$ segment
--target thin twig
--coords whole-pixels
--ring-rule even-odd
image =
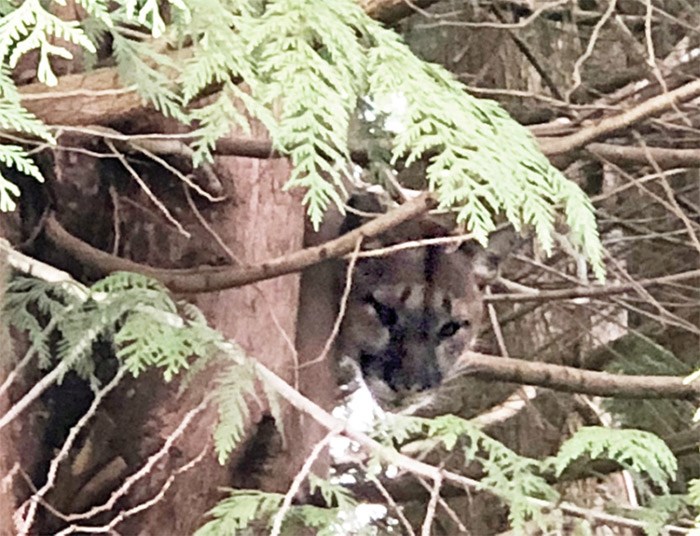
[[[143,146],[146,142],[142,141],[141,143],[134,142],[130,145],[169,171],[189,187],[203,197],[212,202],[220,202],[226,198],[222,196],[214,196],[204,189],[174,166],[170,164],[165,160]],[[221,184],[210,165],[206,165],[201,168],[206,175],[209,182],[209,186],[220,191],[222,188]],[[183,142],[181,146],[189,148]],[[157,141],[149,143],[156,145]]]
[[[111,510],[119,499],[128,493],[129,490],[141,479],[150,473],[153,468],[160,460],[166,456],[175,442],[185,431],[190,424],[208,405],[211,399],[211,395],[202,401],[199,405],[187,412],[180,423],[173,432],[169,434],[163,445],[158,451],[151,455],[143,466],[124,481],[122,485],[114,492],[104,504],[96,506],[83,513],[77,513],[66,516],[68,521],[72,521],[90,518],[102,512]]]
[[[431,528],[434,518],[443,478],[439,472],[434,480],[434,484],[431,492],[430,499],[426,508],[426,513],[422,527],[421,536],[431,536]]]
[[[434,23],[417,24],[412,27],[417,28],[426,29],[438,27],[452,27],[475,28],[508,29],[522,29],[532,24],[545,12],[553,9],[570,2],[570,0],[556,0],[556,1],[544,3],[529,15],[516,23],[484,22],[459,21],[445,20],[440,20]]]
[[[168,209],[157,197],[146,183],[129,163],[125,157],[120,153],[109,139],[105,139],[105,142],[115,156],[141,188],[147,196],[171,224],[173,224],[183,236],[190,238],[190,234],[182,225],[171,213]]]
[[[380,248],[372,249],[364,251],[360,251],[357,255],[358,259],[382,257],[390,255],[400,251],[438,245],[460,244],[469,241],[474,240],[474,235],[470,233],[463,234],[407,241],[397,244]],[[349,261],[353,256],[349,254],[344,257]]]
[[[58,453],[53,458],[49,466],[46,483],[19,507],[19,511],[28,510],[18,531],[21,536],[25,536],[32,527],[40,499],[44,498],[54,485],[58,474],[59,465],[66,459],[71,449],[79,434],[96,412],[106,395],[116,388],[126,372],[126,367],[121,367],[110,381],[101,389],[96,394],[89,408],[72,428]]]
[[[399,506],[386,488],[376,476],[368,473],[368,479],[378,490],[389,506],[390,506],[402,525],[408,536],[415,536],[415,531],[406,517],[403,512],[403,507]]]
[[[572,76],[573,83],[566,93],[565,100],[570,101],[572,93],[582,84],[581,72],[581,68],[586,61],[592,54],[599,37],[601,30],[613,14],[616,7],[617,0],[609,0],[608,7],[593,29],[585,51],[575,62]]]
[[[112,250],[112,254],[116,256],[118,255],[121,238],[121,225],[120,212],[119,197],[117,192],[113,185],[109,185],[109,192],[113,207],[113,231],[114,237]]]
[[[564,101],[564,96],[562,95],[554,81],[535,54],[524,40],[511,30],[506,30],[510,38],[540,76],[546,87],[548,87],[554,97],[560,101]],[[498,5],[495,3],[490,6],[491,11],[501,23],[505,23],[505,19],[501,13]]]
[[[497,312],[493,303],[486,303],[487,307],[492,329],[496,337],[497,342],[501,355],[508,358],[509,356],[505,341],[498,318]],[[487,285],[485,289],[485,296],[491,296],[492,292],[491,287]]]
[[[354,250],[351,255],[350,262],[347,268],[345,284],[340,303],[339,310],[330,334],[321,352],[318,357],[301,365],[300,369],[316,364],[322,361],[326,358],[332,347],[340,330],[345,314],[348,300],[352,287],[352,279],[362,241],[362,238],[358,239]]]
[[[622,276],[629,280],[630,284],[635,286],[635,290],[646,303],[653,305],[657,310],[661,318],[670,319],[678,325],[686,329],[691,330],[698,331],[698,327],[668,310],[643,286],[638,284],[632,275],[628,273],[623,264],[619,262],[604,248],[604,253],[609,263],[614,266],[618,273],[622,274]]]
[[[85,286],[75,280],[68,273],[20,252],[15,249],[5,240],[0,237],[0,251],[7,256],[7,261],[12,268],[17,271],[26,275],[37,278],[50,283],[60,283],[63,289],[78,297],[83,298],[87,295],[87,290]],[[46,221],[50,220],[50,216]]]
[[[11,406],[8,410],[0,419],[0,430],[2,429],[15,419],[46,391],[52,385],[67,372],[70,368],[65,361],[60,361],[58,365],[36,383],[32,387],[22,398]]]
[[[2,397],[7,390],[18,377],[20,373],[32,359],[37,352],[39,340],[48,338],[55,328],[58,322],[58,318],[54,315],[42,330],[38,337],[36,337],[27,351],[20,361],[18,362],[8,374],[0,387],[0,397]]]
[[[282,528],[282,524],[285,516],[291,507],[292,501],[310,472],[313,465],[323,450],[338,433],[342,431],[342,427],[334,431],[331,431],[320,441],[316,444],[293,480],[291,485],[284,497],[281,507],[275,515],[270,533],[270,536],[279,536]]]
[[[208,442],[197,456],[171,474],[156,495],[150,499],[127,510],[122,511],[110,521],[108,525],[99,526],[71,525],[56,534],[56,536],[62,536],[76,532],[87,533],[115,533],[114,528],[128,518],[133,516],[150,508],[162,500],[178,475],[188,471],[196,466],[205,456],[209,448]]]
[[[700,80],[694,80],[666,93],[655,96],[620,114],[603,119],[593,125],[582,128],[572,134],[558,138],[539,138],[540,147],[546,156],[553,156],[568,153],[576,149],[583,147],[599,138],[611,135],[667,110],[677,103],[693,99],[700,95]]]
[[[459,517],[456,513],[438,493],[437,499],[437,503],[457,526],[460,532],[464,534],[468,534],[468,530],[459,518]],[[432,493],[432,489],[430,485],[422,478],[416,478],[427,492]]]
[[[584,297],[595,298],[602,298],[624,293],[635,290],[641,287],[652,287],[680,281],[700,278],[700,269],[653,278],[642,279],[630,284],[618,284],[595,286],[583,286],[551,290],[542,290],[535,292],[500,294],[495,294],[484,296],[484,303],[495,303],[504,302],[508,303],[531,302],[541,302],[567,300]]]

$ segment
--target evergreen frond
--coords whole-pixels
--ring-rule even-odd
[[[254,396],[256,384],[256,376],[254,367],[249,361],[241,364],[230,364],[219,376],[216,389],[215,396],[219,412],[219,420],[214,433],[214,442],[219,461],[222,465],[244,436],[249,413],[247,397]]]
[[[246,132],[249,116],[264,122],[276,149],[289,156],[293,166],[286,188],[302,187],[311,222],[317,226],[331,202],[342,208],[344,185],[349,176],[348,124],[361,98],[383,103],[399,97],[406,102],[401,128],[394,133],[392,162],[404,159],[407,166],[420,157],[428,158],[427,182],[437,194],[442,208],[455,209],[460,222],[484,244],[495,225],[494,214],[501,212],[518,228],[531,224],[545,251],[551,250],[555,211],[562,208],[574,243],[588,257],[599,280],[604,276],[602,253],[592,205],[578,186],[564,178],[540,152],[533,137],[495,102],[473,98],[444,68],[418,60],[394,32],[382,27],[351,0],[321,0],[229,3],[218,0],[171,0],[173,30],[170,34],[160,4],[154,0],[124,0],[110,13],[102,0],[81,0],[91,17],[110,29],[120,75],[125,84],[136,86],[140,94],[164,114],[186,123],[197,122],[194,164],[211,160],[211,152],[217,140],[236,126]],[[48,61],[49,54],[68,54],[48,42],[47,36],[60,37],[93,51],[95,47],[77,23],[61,21],[42,9],[38,0],[30,0],[1,19],[0,57],[10,56],[10,65],[27,50],[40,47],[40,79],[55,83]],[[119,25],[135,23],[166,40],[191,43],[192,55],[181,68],[151,44],[130,39],[119,33]],[[221,94],[214,102],[185,113],[184,105],[210,87],[223,86]],[[11,107],[4,122],[30,125],[30,117],[19,117],[19,107]],[[4,182],[5,199],[14,196],[13,189]]]
[[[187,306],[183,316],[164,287],[156,281],[142,275],[123,272],[117,272],[98,282],[90,289],[96,305],[95,311],[91,312],[91,317],[102,316],[105,325],[117,325],[113,338],[117,351],[117,357],[123,360],[128,369],[135,377],[149,367],[156,367],[162,370],[166,381],[170,380],[182,370],[189,368],[191,360],[205,357],[216,350],[216,345],[223,340],[221,335],[207,325],[199,311],[192,305]]]
[[[50,133],[45,125],[21,105],[18,92],[6,68],[3,65],[0,69],[0,129],[28,134],[42,139],[51,144],[55,143],[55,139]],[[34,162],[29,156],[24,148],[16,145],[6,144],[0,144],[0,162],[4,167],[13,168],[25,175],[33,177],[41,183],[45,179]],[[15,199],[20,196],[20,190],[16,185],[0,173],[0,212],[6,212],[13,211],[16,207]]]
[[[267,493],[255,490],[229,490],[229,496],[218,503],[214,508],[209,511],[208,515],[214,518],[196,531],[194,536],[219,536],[223,534],[234,535],[248,527],[257,520],[270,518],[281,506],[283,499],[283,494]]]
[[[109,11],[109,3],[105,0],[76,0],[78,4],[84,8],[87,14],[96,19],[106,26],[110,28],[114,25]]]
[[[48,368],[51,364],[52,357],[50,345],[50,338],[55,330],[59,329],[63,320],[80,305],[76,300],[74,295],[66,292],[61,286],[26,277],[15,277],[9,283],[4,298],[3,308],[11,325],[21,332],[27,333],[31,346],[30,351],[36,352],[38,360],[38,367],[42,369]]]
[[[25,0],[17,8],[0,19],[0,62],[14,68],[22,56],[29,51],[38,49],[39,57],[37,76],[40,81],[50,86],[56,85],[57,79],[51,68],[50,61],[50,56],[57,56],[67,59],[72,59],[72,55],[66,48],[53,44],[50,40],[51,36],[78,45],[88,51],[95,51],[95,46],[87,37],[76,21],[65,21],[45,10],[39,0]]]
[[[288,518],[290,518],[285,525],[286,530],[292,529],[288,526],[295,517],[299,519],[301,526],[299,532],[305,528],[309,528],[316,529],[315,535],[320,536],[334,536],[341,533],[342,528],[339,522],[339,515],[341,511],[339,508],[328,508],[309,505],[303,505],[292,509]],[[358,534],[356,531],[352,534]]]
[[[473,98],[442,67],[425,63],[415,58],[393,32],[374,26],[371,33],[375,46],[369,50],[369,94],[374,100],[381,101],[401,96],[406,102],[402,128],[397,132],[394,141],[393,162],[405,157],[406,165],[429,154],[427,177],[430,187],[438,193],[442,208],[458,208],[458,218],[482,245],[487,242],[489,233],[495,228],[493,215],[501,210],[518,230],[523,224],[531,224],[546,251],[552,250],[555,207],[562,206],[567,217],[573,239],[590,261],[598,278],[603,279],[602,251],[595,226],[594,210],[585,194],[551,165],[540,151],[530,133],[511,118],[497,103]]]
[[[549,523],[538,506],[530,499],[535,498],[553,501],[557,500],[558,494],[542,475],[542,465],[540,461],[522,456],[485,434],[473,423],[452,415],[445,415],[430,419],[391,415],[382,427],[384,436],[400,443],[410,438],[423,437],[437,439],[447,451],[451,451],[460,446],[467,462],[476,461],[482,465],[484,476],[481,481],[482,487],[498,495],[509,507],[509,520],[516,531],[522,529],[528,520],[534,519],[540,527]]]
[[[561,475],[571,463],[584,457],[592,459],[609,459],[618,463],[627,469],[647,475],[655,485],[668,492],[668,481],[674,479],[677,471],[677,460],[665,442],[653,433],[630,429],[622,430],[599,427],[585,427],[580,429],[569,439],[563,443],[553,461],[553,465],[557,475]]]
[[[284,497],[280,494],[263,492],[256,490],[229,490],[229,496],[217,504],[207,515],[214,518],[195,532],[195,536],[211,536],[223,534],[238,534],[245,529],[255,529],[262,530],[271,523],[282,504]],[[343,519],[350,518],[357,503],[343,499],[338,502],[337,497],[345,496],[346,492],[339,487],[317,478],[313,477],[313,482],[325,490],[337,489],[327,495],[339,506],[323,507],[309,505],[293,506],[288,511],[284,522],[283,534],[294,534],[309,528],[316,530],[315,534],[331,536],[344,533]],[[364,534],[360,529],[351,531],[354,534]],[[360,524],[366,525],[366,520]]]
[[[4,64],[0,70],[0,128],[26,133],[42,139],[50,143],[55,143],[55,139],[46,126],[33,114],[28,111],[21,105],[20,96],[7,68]]]
[[[666,525],[673,521],[674,517],[678,514],[687,510],[688,502],[688,497],[684,495],[670,495],[669,494],[652,497],[643,508],[629,513],[632,517],[635,517],[645,522],[644,533],[648,536],[659,536],[665,533],[664,529]]]
[[[343,511],[347,511],[351,510],[357,506],[357,502],[347,489],[338,484],[319,477],[313,474],[309,474],[310,492],[313,494],[317,489],[327,506],[332,506],[337,507]]]
[[[209,162],[213,161],[212,151],[216,142],[231,131],[232,127],[236,125],[246,133],[250,133],[250,128],[248,120],[242,112],[236,106],[236,102],[239,102],[240,90],[227,83],[224,89],[215,101],[192,112],[191,117],[199,126],[194,133],[198,137],[193,143],[194,152],[193,164],[198,165],[204,162]]]
[[[2,17],[8,14],[12,11],[16,9],[16,3],[11,0],[0,0],[0,17]]]
[[[361,25],[366,18],[357,5],[349,1],[330,2],[311,0],[307,2],[282,1],[274,3],[260,18],[258,25],[251,29],[251,48],[260,59],[258,70],[260,93],[266,104],[279,110],[278,125],[270,132],[277,147],[289,156],[294,168],[286,188],[300,187],[306,190],[304,200],[312,223],[317,226],[330,202],[342,207],[343,179],[347,176],[349,159],[347,144],[347,134],[351,112],[355,109],[361,91],[366,86],[365,61],[360,36],[365,33]]]
[[[190,121],[182,109],[182,99],[179,94],[174,81],[179,71],[178,65],[167,56],[158,52],[149,44],[124,37],[117,31],[112,31],[114,53],[120,78],[125,86],[135,86],[140,95],[166,117],[172,117],[186,124]]]
[[[155,38],[159,37],[166,31],[166,23],[160,9],[165,7],[163,2],[156,0],[125,0],[122,2],[127,20],[136,22],[148,29]],[[189,9],[186,3],[182,0],[168,0],[168,4],[178,11],[184,12],[185,18],[189,18]]]

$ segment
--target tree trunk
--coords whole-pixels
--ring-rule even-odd
[[[223,496],[221,487],[249,487],[285,493],[311,449],[327,432],[288,406],[282,405],[284,439],[279,436],[266,407],[252,401],[247,434],[228,462],[221,466],[213,453],[212,430],[218,416],[215,404],[202,405],[202,400],[214,390],[215,369],[202,372],[180,396],[180,380],[166,383],[156,370],[123,381],[104,400],[60,468],[56,484],[45,500],[64,514],[77,514],[104,503],[111,507],[91,517],[72,519],[74,525],[116,522],[115,529],[128,534],[190,534],[205,522],[204,514]],[[54,154],[51,192],[58,220],[72,233],[96,247],[149,265],[169,268],[240,263],[249,265],[302,248],[305,216],[299,195],[282,191],[290,170],[287,159],[218,158],[215,166],[226,200],[216,203],[190,198],[176,178],[159,176],[162,170],[134,161],[134,168],[172,215],[192,236],[186,237],[169,221],[122,167],[85,154],[57,150]],[[331,326],[317,322],[297,328],[300,275],[289,275],[249,286],[193,297],[212,325],[277,374],[329,408],[335,398],[330,358],[297,370],[300,355],[313,359],[319,355]],[[78,419],[64,414],[79,398],[89,404],[92,397],[86,384],[72,376],[50,393],[51,420],[64,422],[63,436]],[[6,475],[21,451],[36,451],[45,464],[53,455],[46,427],[28,449],[27,434],[0,436],[1,474]],[[313,276],[306,283],[315,289],[300,302],[305,311],[326,307],[328,322],[333,321],[332,279]],[[90,271],[38,239],[33,254],[69,270],[79,279],[91,279]],[[40,507],[35,529],[40,533],[55,532],[68,524]],[[23,218],[30,219],[43,197],[32,183],[22,197]],[[7,523],[23,497],[1,501],[3,523]],[[86,142],[80,136],[63,136],[59,143],[68,147]],[[101,358],[114,373],[113,359],[108,351]],[[37,470],[36,486],[42,486],[46,471]],[[44,467],[34,459],[21,467]],[[38,404],[26,418],[41,412]],[[127,491],[116,491],[130,481]],[[2,399],[3,407],[13,401]],[[300,353],[294,349],[298,338]]]

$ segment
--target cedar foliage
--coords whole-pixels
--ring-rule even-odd
[[[123,272],[111,275],[88,288],[53,284],[26,278],[15,278],[9,286],[6,298],[6,311],[13,326],[28,333],[31,339],[30,354],[38,353],[39,368],[59,370],[63,375],[71,369],[92,382],[96,392],[102,387],[95,375],[91,349],[107,333],[123,366],[136,377],[151,366],[163,371],[164,382],[215,358],[226,363],[213,395],[219,408],[219,423],[213,435],[220,462],[224,463],[240,441],[249,409],[246,396],[255,393],[255,380],[265,382],[265,376],[257,374],[254,359],[245,355],[237,345],[209,327],[199,311],[190,304],[174,301],[160,284],[141,275]],[[523,530],[527,521],[534,519],[541,527],[551,527],[562,520],[550,512],[543,514],[542,507],[556,504],[560,495],[547,479],[547,475],[559,476],[578,460],[610,459],[661,488],[668,500],[683,501],[683,497],[669,495],[668,484],[676,475],[676,459],[664,442],[650,432],[593,427],[581,428],[563,444],[555,456],[542,460],[521,456],[484,433],[472,422],[450,415],[429,419],[395,415],[381,420],[373,435],[391,451],[416,437],[428,440],[426,453],[439,446],[449,452],[462,451],[465,463],[478,462],[485,472],[479,487],[496,495],[509,507],[509,519],[514,529]],[[271,525],[283,499],[282,495],[254,490],[231,490],[230,495],[209,512],[213,519],[198,531],[198,535],[233,534],[246,527]],[[318,529],[320,534],[342,534],[358,503],[339,482],[312,477],[312,491],[318,489],[329,508],[293,506],[284,518],[290,532],[297,522]],[[391,462],[391,456],[384,453],[368,466],[369,475],[378,476]],[[48,340],[56,336],[60,339],[58,354],[53,359],[47,355]],[[41,323],[30,311],[49,313],[50,322]],[[271,407],[277,404],[271,394]],[[269,386],[265,393],[274,393]]]
[[[97,50],[92,40],[111,38],[120,74],[125,85],[136,85],[139,92],[163,114],[197,126],[193,160],[195,165],[212,159],[211,151],[218,139],[236,125],[246,131],[250,128],[243,110],[266,125],[276,148],[290,157],[294,169],[286,187],[304,189],[309,218],[318,226],[331,201],[342,207],[343,175],[349,174],[348,125],[361,97],[378,103],[401,94],[407,102],[402,128],[392,140],[391,161],[405,160],[407,165],[425,154],[431,154],[426,178],[444,208],[456,207],[459,221],[484,245],[495,226],[494,214],[502,211],[516,228],[531,225],[546,252],[552,249],[555,211],[563,207],[573,240],[588,257],[598,278],[603,278],[602,256],[592,205],[580,189],[554,168],[538,149],[533,137],[495,102],[473,98],[444,68],[418,60],[397,35],[367,16],[354,1],[295,0],[224,2],[209,0],[171,1],[171,20],[166,23],[157,2],[118,1],[116,9],[107,11],[107,2],[84,2],[89,17],[81,23],[61,21],[33,0],[10,12],[0,22],[0,61],[12,69],[26,51],[38,49],[40,56],[38,79],[50,86],[57,82],[50,66],[50,56],[71,57],[70,52],[50,41],[55,36],[82,46],[88,54]],[[0,126],[52,140],[45,127],[21,106],[11,77],[1,76]],[[0,162],[41,180],[39,171],[19,146],[1,145]],[[0,209],[11,210],[19,190],[4,177],[0,183]],[[191,110],[186,106],[211,86],[220,86],[220,96],[208,105]],[[190,58],[178,63],[162,52],[163,42],[174,48],[183,43],[191,44]],[[136,22],[149,31],[152,37],[138,40],[120,29]]]
[[[603,277],[602,254],[591,203],[582,191],[553,167],[539,151],[533,138],[494,102],[472,98],[446,70],[416,58],[397,35],[366,16],[352,0],[292,0],[261,1],[173,0],[164,15],[164,3],[153,0],[80,1],[88,16],[80,23],[58,19],[38,0],[0,3],[0,127],[54,143],[53,133],[22,106],[10,72],[25,53],[38,51],[38,79],[49,86],[56,84],[51,57],[71,58],[70,52],[53,41],[56,37],[80,46],[89,56],[108,38],[124,84],[133,85],[160,112],[195,127],[193,164],[211,161],[214,144],[234,126],[249,129],[246,113],[266,125],[276,149],[289,157],[294,167],[287,187],[304,189],[309,218],[318,225],[330,203],[342,204],[343,178],[349,171],[348,126],[361,98],[378,103],[399,95],[407,99],[400,130],[393,135],[390,161],[409,163],[428,154],[427,182],[444,208],[454,208],[467,229],[484,244],[495,226],[494,214],[502,212],[515,227],[532,226],[545,251],[551,249],[555,212],[562,209],[571,229],[571,239],[584,252],[599,279]],[[73,370],[99,387],[91,357],[94,343],[109,339],[122,365],[135,376],[152,367],[162,370],[165,382],[201,365],[201,361],[220,358],[227,363],[215,394],[221,417],[213,438],[222,464],[238,443],[248,410],[246,396],[262,378],[237,345],[209,327],[200,312],[188,303],[175,301],[161,285],[140,275],[117,273],[86,289],[15,277],[4,299],[10,323],[30,335],[30,357],[36,355],[39,369]],[[559,496],[545,476],[564,472],[575,460],[605,457],[648,479],[664,492],[676,471],[676,460],[662,441],[645,431],[584,428],[567,441],[554,458],[542,461],[519,456],[465,420],[447,415],[433,420],[391,417],[375,433],[390,449],[417,435],[451,449],[458,445],[467,461],[479,461],[485,470],[482,485],[510,506],[510,520],[516,530],[533,518],[542,528],[556,523],[557,517],[541,511],[543,498],[550,506]],[[283,497],[254,490],[235,490],[210,512],[212,518],[198,534],[234,533],[253,524],[271,524]],[[329,507],[295,506],[287,514],[285,524],[301,523],[332,535],[344,529],[338,520],[351,516],[357,502],[338,483],[314,479],[311,488],[319,490]],[[43,177],[24,147],[0,143],[0,163],[41,181]],[[699,505],[697,484],[686,498],[659,495],[657,515],[648,524],[650,533],[678,502]],[[13,210],[20,191],[6,174],[0,174],[0,211]],[[204,107],[191,107],[198,97],[215,87],[219,96]],[[177,63],[167,52],[186,44],[191,51],[189,58]],[[145,32],[141,39],[123,29],[136,26]],[[60,340],[56,357],[49,352],[49,340]],[[380,459],[374,469],[375,473],[391,461]]]

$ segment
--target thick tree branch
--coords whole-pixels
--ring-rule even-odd
[[[359,2],[365,11],[374,19],[379,20],[388,24],[392,24],[437,2],[439,0],[414,0],[410,1],[404,0],[360,0]]]
[[[482,379],[540,386],[558,391],[619,398],[648,399],[662,398],[695,400],[700,397],[700,382],[685,383],[685,377],[666,376],[626,375],[580,369],[566,366],[467,352],[460,357],[457,374],[465,374]]]
[[[149,108],[133,88],[120,88],[116,68],[105,68],[88,73],[61,77],[57,86],[49,91],[43,84],[32,84],[21,87],[22,103],[42,120],[50,125],[70,125],[107,124],[144,111]],[[537,138],[545,155],[552,157],[563,155],[584,147],[594,141],[611,135],[667,110],[678,104],[700,96],[700,80],[695,80],[673,90],[651,98],[620,114],[602,119],[595,124],[581,129],[569,135],[557,138],[547,137]],[[218,153],[265,158],[274,156],[269,139],[242,139],[221,140],[216,149]],[[369,14],[384,13],[383,9],[395,9],[391,6],[405,4],[401,1],[377,1],[367,0],[364,5]],[[676,153],[673,158],[683,158],[685,162],[697,162],[697,155],[688,153]],[[353,150],[353,159],[357,161],[367,160],[362,150]],[[629,153],[625,154],[607,149],[608,155],[618,156],[615,160],[628,158]],[[662,153],[661,161],[673,157],[668,153]],[[606,150],[605,146],[596,149]]]
[[[137,93],[135,88],[125,88],[121,85],[116,68],[102,68],[87,73],[66,75],[59,78],[57,86],[50,88],[40,83],[35,83],[22,86],[19,89],[23,105],[45,123],[52,125],[74,125],[107,124],[150,108]]]
[[[630,147],[610,144],[594,143],[587,146],[586,150],[604,159],[620,165],[627,164],[632,164],[649,165],[649,155],[658,165],[662,169],[686,167],[700,167],[700,148],[694,149],[684,149],[649,147],[645,149],[640,147]]]
[[[227,137],[218,141],[215,148],[215,153],[220,156],[236,156],[256,158],[277,158],[283,156],[273,150],[271,141],[267,138]],[[593,143],[586,146],[586,150],[611,162],[621,165],[630,164],[648,165],[649,161],[645,153],[641,148],[602,143]],[[663,169],[682,167],[695,167],[700,166],[700,149],[681,149],[649,147],[649,151],[658,165]],[[180,154],[180,142],[172,142],[168,140],[149,140],[153,151],[159,154]],[[362,147],[351,145],[350,154],[352,161],[360,165],[365,165],[368,160],[367,152]],[[540,143],[549,143],[552,139],[555,143],[559,138],[541,138]],[[142,143],[137,138],[134,143]]]
[[[581,129],[573,134],[559,138],[539,138],[541,148],[545,155],[550,157],[567,153],[579,149],[596,140],[613,134],[672,108],[673,106],[700,96],[700,80],[695,80],[668,92],[655,96],[620,114],[606,118],[593,125]]]
[[[603,298],[637,290],[641,287],[647,288],[692,279],[700,279],[700,269],[698,269],[655,278],[643,279],[627,284],[618,284],[603,286],[578,287],[518,293],[492,294],[484,297],[484,301],[491,303],[505,302],[509,303],[528,302],[542,302],[583,298]]]
[[[200,267],[192,269],[165,269],[152,267],[112,255],[93,247],[67,232],[52,215],[47,220],[45,231],[50,240],[80,262],[90,266],[105,274],[117,271],[129,271],[141,273],[159,280],[173,292],[186,293],[208,292],[243,286],[252,283],[300,271],[314,264],[330,259],[339,257],[351,252],[359,239],[376,236],[406,221],[421,215],[436,206],[436,200],[428,194],[423,194],[389,212],[340,237],[318,246],[306,248],[256,265],[237,267]]]
[[[492,491],[497,495],[497,491],[483,486],[479,481],[411,458],[379,443],[362,432],[355,430],[323,409],[312,401],[305,397],[260,363],[256,361],[256,368],[261,377],[288,402],[299,410],[307,414],[331,432],[343,430],[342,434],[389,463],[407,471],[416,476],[428,478],[434,481],[443,481],[458,485],[464,489]],[[555,506],[567,515],[589,519],[593,519],[599,522],[626,526],[639,529],[646,527],[646,522],[624,518],[605,513],[578,507],[570,504],[563,503]],[[527,500],[534,506],[545,509],[551,509],[554,505],[548,501],[528,497]],[[686,529],[667,526],[666,529],[672,534],[687,534]]]

